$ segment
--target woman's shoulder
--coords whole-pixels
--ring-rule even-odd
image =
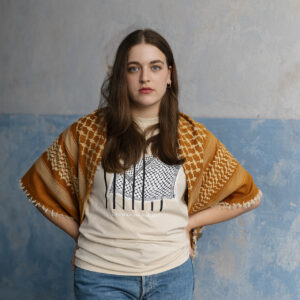
[[[204,132],[208,130],[207,129],[202,123],[197,121],[190,116],[185,113],[181,112],[179,112],[179,129],[183,130],[192,131],[199,130]]]
[[[80,117],[65,129],[60,135],[65,139],[73,140],[77,143],[85,143],[89,140],[90,141],[98,141],[103,139],[106,135],[106,128],[104,120],[103,109],[95,109],[95,110],[87,114]]]
[[[71,126],[77,133],[84,131],[84,132],[91,131],[95,131],[95,130],[103,127],[104,123],[104,109],[102,108],[98,108],[93,111],[89,113],[82,116],[74,122]]]
[[[190,116],[182,112],[179,113],[179,118],[178,127],[179,137],[185,140],[187,139],[190,140],[196,139],[198,143],[202,144],[202,145],[205,149],[208,144],[215,144],[219,141],[218,140],[214,134],[209,130],[208,130],[206,126],[200,122],[197,121]]]

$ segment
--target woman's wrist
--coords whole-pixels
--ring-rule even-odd
[[[197,224],[194,223],[194,217],[195,219],[194,215],[190,216],[189,215],[188,223],[186,227],[186,228],[189,232],[192,231],[196,226],[197,228]]]
[[[73,238],[76,244],[78,244],[79,232],[73,237]]]

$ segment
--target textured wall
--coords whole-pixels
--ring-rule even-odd
[[[245,299],[277,300],[282,299],[299,299],[300,295],[300,228],[300,198],[299,194],[300,162],[299,154],[300,148],[299,121],[235,119],[197,119],[206,125],[227,147],[253,176],[256,183],[265,192],[262,204],[257,209],[228,222],[206,227],[198,244],[198,256],[194,261],[196,281],[194,299],[224,299],[228,300]],[[72,123],[78,116],[39,115],[1,114],[0,119],[0,140],[4,142],[0,148],[1,182],[0,190],[2,211],[0,215],[0,255],[1,259],[0,280],[0,295],[5,295],[5,299],[67,299],[72,299],[72,275],[70,261],[74,244],[73,240],[45,219],[26,198],[21,190],[17,190],[17,181],[41,153],[65,127]]]
[[[196,280],[194,299],[230,299],[295,300],[300,298],[300,195],[299,190],[300,168],[300,1],[257,1],[225,0],[215,1],[143,0],[119,1],[77,0],[27,1],[0,0],[0,178],[0,299],[73,299],[71,266],[70,261],[74,245],[72,239],[45,219],[29,202],[17,186],[18,180],[34,161],[59,133],[81,115],[92,111],[98,106],[99,88],[105,74],[107,64],[111,63],[117,46],[125,35],[136,28],[151,27],[162,33],[172,45],[179,72],[180,86],[180,106],[184,111],[203,123],[220,139],[253,176],[264,195],[261,206],[257,209],[228,222],[207,227],[198,244],[198,256],[194,261]]]
[[[63,0],[42,1],[34,0],[19,1],[13,0],[0,0],[0,42],[1,46],[0,59],[1,78],[0,85],[1,104],[0,112],[11,113],[35,113],[84,114],[95,108],[98,102],[100,84],[105,75],[107,62],[111,64],[117,46],[126,34],[137,28],[150,26],[163,34],[171,44],[178,66],[181,85],[181,98],[186,112],[194,116],[213,117],[225,117],[300,118],[300,76],[300,1],[282,0],[263,1],[251,0],[188,1],[172,0],[133,0],[129,1],[111,0]]]

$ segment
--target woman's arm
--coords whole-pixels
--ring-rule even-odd
[[[240,207],[242,208],[227,208],[223,206],[217,205],[194,214],[189,217],[188,224],[186,228],[188,232],[194,228],[218,223],[231,219],[249,211],[259,206],[260,202],[260,200],[259,200],[254,204],[252,205],[248,208]]]
[[[259,200],[248,208],[228,208],[223,206],[217,205],[194,214],[190,216],[188,220],[188,224],[185,228],[186,233],[189,238],[190,234],[190,231],[195,228],[218,223],[231,219],[249,211],[259,206],[260,204],[260,200]],[[190,244],[189,251],[190,255],[193,256],[193,250]]]
[[[74,262],[75,264],[75,255],[76,251],[78,248],[77,244],[79,233],[79,227],[78,223],[74,221],[74,219],[66,217],[61,215],[53,216],[50,214],[45,212],[42,208],[38,207],[37,207],[42,214],[50,221],[68,234],[74,239],[76,243],[71,260],[72,269],[73,271],[75,267]]]
[[[71,218],[60,215],[53,216],[49,213],[46,213],[42,208],[38,207],[37,207],[42,214],[49,220],[53,223],[72,237],[75,241],[77,244],[77,241],[79,233],[79,227],[78,223]]]

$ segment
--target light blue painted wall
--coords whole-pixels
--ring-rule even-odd
[[[300,244],[300,200],[299,191],[300,169],[300,146],[299,121],[236,119],[196,119],[206,125],[227,147],[252,175],[255,181],[265,194],[262,203],[257,209],[228,222],[206,227],[198,244],[198,255],[194,261],[196,282],[194,299],[224,299],[228,300],[245,299],[271,299],[300,299],[300,258],[299,254]],[[74,245],[72,239],[49,222],[40,214],[17,187],[17,181],[60,132],[75,120],[79,116],[0,114],[0,137],[2,147],[0,148],[1,180],[0,190],[2,211],[0,215],[0,255],[1,259],[0,278],[0,294],[6,299],[72,299],[72,274],[70,262]]]
[[[163,34],[171,44],[177,64],[180,82],[180,106],[182,110],[205,124],[229,149],[252,175],[264,193],[262,204],[258,209],[231,221],[206,228],[198,245],[199,256],[194,260],[196,278],[195,299],[264,299],[300,299],[300,213],[299,185],[300,174],[300,0],[281,1],[225,0],[216,1],[144,0],[85,0],[20,1],[0,0],[0,203],[0,299],[72,299],[72,275],[70,264],[74,243],[68,236],[45,219],[29,202],[17,187],[17,181],[34,161],[65,127],[80,116],[97,108],[100,86],[118,45],[125,35],[137,28],[149,26]]]

